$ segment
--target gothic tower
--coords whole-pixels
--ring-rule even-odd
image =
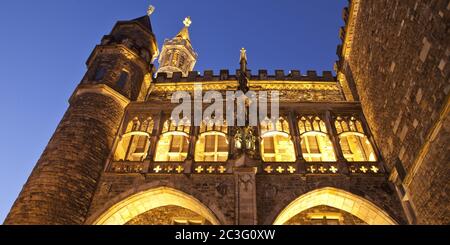
[[[193,70],[197,59],[197,55],[193,49],[189,35],[189,31],[188,29],[192,22],[189,16],[183,22],[184,26],[178,34],[174,38],[165,40],[159,60],[160,68],[159,66],[158,73],[167,73],[167,77],[171,77],[174,72],[182,72],[183,76],[187,76],[188,72]]]
[[[92,198],[97,187],[99,178],[104,168],[120,123],[124,113],[124,109],[131,101],[142,101],[149,87],[152,73],[152,62],[158,53],[156,41],[152,29],[149,17],[145,16],[131,21],[121,21],[117,23],[110,34],[103,37],[101,44],[97,45],[87,61],[87,72],[71,97],[69,107],[39,160],[6,219],[4,224],[82,224],[86,218]]]

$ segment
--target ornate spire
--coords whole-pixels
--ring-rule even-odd
[[[191,19],[190,17],[186,17],[183,22],[184,26],[177,35],[176,37],[179,37],[185,40],[191,41],[190,40],[190,38],[188,29],[192,23]]]
[[[188,72],[193,70],[195,64],[197,59],[197,55],[194,51],[192,47],[188,29],[192,23],[191,19],[190,17],[186,17],[183,22],[184,26],[176,36],[172,39],[165,41],[163,47],[159,60],[160,67],[157,72],[163,72],[167,73],[169,77],[172,76],[173,72],[182,72],[184,76],[187,76]]]

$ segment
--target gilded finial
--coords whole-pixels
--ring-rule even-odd
[[[192,23],[191,19],[189,16],[185,18],[183,22],[183,24],[187,27],[189,27]]]
[[[155,7],[153,5],[149,5],[149,6],[147,10],[147,14],[148,16],[152,15],[155,10]]]

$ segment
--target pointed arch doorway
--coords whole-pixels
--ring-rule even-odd
[[[371,202],[354,194],[335,188],[328,187],[326,188],[318,189],[305,194],[296,199],[280,212],[273,224],[276,225],[282,225],[288,223],[293,218],[305,211],[309,210],[315,207],[325,206],[340,210],[350,214],[361,220],[365,223],[371,225],[394,225],[398,223],[393,219],[384,211]]]

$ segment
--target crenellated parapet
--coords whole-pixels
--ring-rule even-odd
[[[298,70],[285,71],[283,70],[275,70],[274,73],[270,73],[266,70],[259,70],[257,74],[252,74],[249,69],[246,74],[250,81],[297,81],[320,82],[337,82],[336,78],[331,71],[323,71],[320,76],[316,71],[307,71],[305,75]],[[205,70],[202,75],[199,71],[190,71],[186,77],[180,72],[174,72],[170,78],[167,73],[158,73],[155,80],[155,83],[166,83],[189,82],[205,82],[228,81],[237,81],[241,70],[236,70],[236,73],[230,74],[230,70],[220,70],[219,74],[215,74],[213,70]]]
[[[341,101],[345,101],[341,88],[335,77],[331,71],[325,71],[319,76],[316,71],[309,71],[304,75],[298,70],[293,70],[288,72],[281,70],[277,70],[273,73],[270,73],[266,70],[259,70],[257,74],[252,74],[250,70],[247,70],[248,85],[251,90],[256,91],[280,91],[280,100],[285,102],[306,101],[328,101],[332,102]],[[239,90],[239,82],[240,70],[237,70],[235,74],[230,74],[229,70],[221,70],[217,75],[211,70],[205,70],[202,75],[196,71],[189,72],[187,76],[183,76],[181,72],[174,72],[170,78],[166,73],[158,73],[152,84],[150,94],[146,97],[150,100],[170,100],[174,92],[181,91],[185,91],[190,92],[194,91],[196,85],[201,85],[203,91],[208,91],[212,90],[225,92],[226,91],[235,91]]]

